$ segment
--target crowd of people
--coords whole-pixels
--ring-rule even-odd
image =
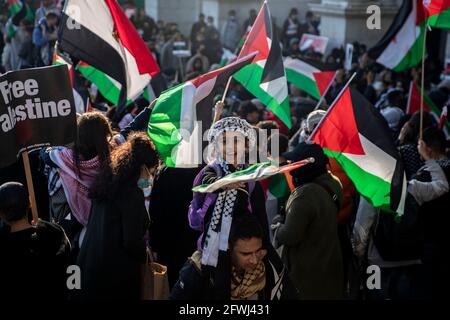
[[[113,118],[115,106],[109,102],[86,80],[93,104],[99,110],[77,115],[77,136],[72,146],[52,146],[30,155],[40,221],[30,221],[30,205],[22,163],[0,169],[0,296],[69,299],[140,299],[141,276],[150,246],[154,260],[168,267],[170,299],[216,299],[259,300],[296,299],[437,299],[446,288],[450,263],[447,253],[449,242],[445,236],[448,217],[450,165],[448,136],[429,112],[408,114],[406,110],[410,81],[420,81],[421,71],[418,67],[398,74],[369,60],[366,45],[354,43],[352,70],[343,69],[345,54],[343,48],[334,48],[328,56],[298,46],[303,33],[320,34],[320,20],[308,11],[303,22],[298,10],[293,7],[281,28],[274,27],[280,34],[284,55],[324,65],[338,72],[321,106],[316,110],[317,101],[291,83],[289,90],[292,124],[290,129],[240,84],[232,81],[226,102],[217,101],[214,121],[208,136],[208,143],[215,151],[210,163],[198,168],[168,168],[160,161],[157,150],[146,133],[148,120],[156,101],[149,105],[141,98],[131,104],[121,119]],[[381,228],[386,219],[395,220],[392,215],[374,207],[358,193],[353,184],[335,159],[326,156],[320,146],[306,141],[325,115],[328,107],[354,72],[357,76],[351,83],[382,115],[402,158],[408,182],[407,210],[415,217],[416,235],[410,242],[414,249],[409,255],[393,253],[388,257],[378,238],[387,230]],[[143,9],[135,9],[129,17],[157,60],[169,88],[219,67],[225,50],[238,53],[243,38],[256,19],[256,10],[250,10],[248,20],[238,22],[235,10],[231,10],[220,32],[213,18],[200,14],[187,37],[179,31],[177,23],[152,20]],[[62,9],[52,0],[42,0],[32,19],[26,13],[19,19],[0,17],[2,37],[2,72],[51,65]],[[192,193],[192,186],[212,183],[227,174],[247,168],[245,154],[252,148],[267,149],[267,159],[281,165],[313,157],[316,161],[289,173],[294,191],[272,203],[259,182],[233,184],[210,194]],[[425,71],[425,91],[441,111],[450,99],[450,81],[443,79],[439,61],[427,59]],[[78,265],[81,271],[81,290],[69,290],[66,285],[68,265]],[[381,268],[381,288],[371,291],[366,285],[370,264]],[[190,50],[188,61],[176,55],[177,50]],[[258,141],[258,131],[267,131],[269,142]],[[271,153],[272,140],[278,141],[279,154]],[[231,148],[224,143],[233,140]],[[402,232],[397,227],[390,232]]]

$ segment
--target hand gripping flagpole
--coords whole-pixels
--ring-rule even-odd
[[[329,114],[334,107],[337,102],[341,97],[350,84],[353,80],[356,75],[356,72],[354,72],[343,88],[330,106],[326,112],[326,113],[322,118],[316,127],[308,138],[307,142],[308,141],[311,141],[311,139],[315,134]]]

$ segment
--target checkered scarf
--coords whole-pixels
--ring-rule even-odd
[[[265,265],[261,260],[256,268],[252,271],[241,274],[232,266],[231,292],[232,299],[241,300],[247,299],[251,297],[260,291],[265,288],[266,282],[265,269]]]
[[[218,262],[219,250],[224,251],[228,251],[228,242],[231,226],[234,207],[237,197],[237,189],[224,191],[219,194],[215,204],[203,247],[202,258],[202,264],[205,265],[216,267]],[[226,162],[221,162],[220,165],[225,175],[231,173],[227,166]]]

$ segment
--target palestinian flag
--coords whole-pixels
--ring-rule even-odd
[[[192,189],[194,192],[205,193],[211,193],[216,191],[230,184],[241,182],[260,181],[274,176],[279,174],[283,174],[299,168],[305,165],[314,161],[311,157],[310,158],[280,167],[268,162],[258,164],[254,164],[246,169],[229,174],[211,184],[206,184],[195,187]]]
[[[294,85],[307,93],[318,101],[326,91],[334,78],[336,71],[322,71],[318,68],[302,60],[289,57],[284,59],[284,66],[288,82]]]
[[[331,106],[328,112],[311,136],[310,140],[314,141],[320,145],[328,156],[335,158],[352,181],[359,193],[367,199],[373,206],[382,208],[387,211],[396,212],[398,216],[403,214],[406,191],[406,179],[402,162],[385,121],[377,110],[358,92],[347,88],[337,100],[335,104]]]
[[[333,82],[336,76],[337,72],[335,71],[321,71],[323,72],[318,72],[314,73],[314,77],[320,94],[322,96],[324,96]]]
[[[114,105],[118,105],[119,103],[122,86],[121,84],[111,77],[92,66],[84,62],[80,62],[76,68],[82,75],[96,86],[104,98]],[[142,92],[144,98],[150,102],[154,99],[159,96],[160,93],[167,89],[166,86],[165,81],[160,73],[151,78],[151,80],[148,86]],[[125,103],[128,105],[134,101],[129,99]]]
[[[406,111],[407,114],[413,114],[416,112],[420,111],[421,99],[421,87],[416,83],[412,81],[410,87],[407,106]],[[424,92],[424,98],[423,105],[424,111],[431,113],[438,123],[439,123],[442,111],[435,105],[428,95]],[[445,121],[445,125],[450,131],[450,124],[448,120]]]
[[[447,29],[450,29],[450,0],[424,0],[423,2],[427,18],[427,22],[431,27]]]
[[[162,93],[152,111],[149,122],[148,133],[152,139],[161,157],[168,167],[196,167],[202,163],[203,139],[203,133],[211,127],[213,115],[214,98],[219,88],[223,89],[231,76],[242,68],[250,63],[255,56],[255,53],[234,62],[226,67],[208,73],[174,87]]]
[[[395,17],[393,22],[381,40],[373,47],[368,51],[369,57],[375,60],[382,65],[397,72],[406,70],[415,66],[421,61],[423,53],[425,26],[425,16],[421,0],[404,0],[400,9]]]
[[[133,100],[139,96],[147,86],[153,76],[159,73],[159,68],[152,54],[132,24],[128,19],[116,0],[100,0],[96,1],[76,0],[68,0],[63,11],[62,21],[60,25],[59,43],[60,49],[71,56],[92,66],[104,73],[121,85],[121,93],[118,106],[123,107],[127,100]]]
[[[83,113],[87,112],[92,111],[92,107],[90,101],[88,90],[85,88],[83,79],[76,70],[75,71],[71,62],[70,63],[68,58],[64,58],[63,56],[58,54],[58,51],[56,47],[53,62],[54,65],[66,65],[69,71],[70,81],[72,86],[74,98],[76,113]]]
[[[239,55],[239,59],[253,52],[258,52],[251,65],[246,67],[233,77],[238,81],[251,93],[263,103],[279,118],[285,123],[288,128],[291,128],[291,117],[286,76],[283,64],[282,53],[277,34],[273,29],[271,16],[266,2],[265,1],[259,13]]]

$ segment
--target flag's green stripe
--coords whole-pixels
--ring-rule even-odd
[[[342,153],[330,151],[329,149],[324,148],[324,152],[328,155],[336,159],[351,180],[354,184],[358,192],[363,196],[375,207],[381,207],[386,210],[390,208],[390,195],[391,185],[382,179],[374,175],[369,173],[357,165],[346,157]]]
[[[143,98],[147,100],[148,102],[152,102],[150,101],[150,97],[149,90],[147,89],[145,89],[143,94]]]
[[[275,197],[279,199],[288,197],[290,195],[291,191],[288,184],[286,180],[286,177],[284,173],[281,173],[271,177],[271,180],[269,184],[269,192]]]
[[[393,68],[394,71],[399,72],[410,69],[410,68],[414,67],[421,61],[423,53],[424,35],[425,27],[423,23],[420,27],[421,31],[419,36],[416,40],[413,45],[397,66]]]
[[[20,10],[21,10],[22,6],[20,3],[16,2],[12,4],[11,4],[8,10],[9,17],[10,16],[17,14]]]
[[[238,178],[244,176],[248,176],[252,174],[257,170],[260,168],[266,167],[271,165],[271,163],[269,162],[263,162],[265,163],[261,163],[255,164],[243,170],[234,172],[234,173],[229,174],[222,178],[233,179]],[[208,187],[211,184],[204,184],[191,189],[195,192],[200,192]]]
[[[179,144],[181,137],[179,132],[180,126],[180,114],[184,83],[177,86],[166,91],[159,97],[150,117],[148,129],[148,133],[155,145],[162,159],[168,167],[176,167],[176,160],[172,154],[173,149]]]
[[[238,81],[250,92],[256,97],[264,104],[279,118],[285,123],[288,128],[292,127],[291,121],[289,100],[288,97],[280,104],[264,90],[260,86],[263,70],[258,64],[254,63],[245,67],[235,74],[234,78]]]
[[[112,82],[106,74],[92,66],[84,66],[82,65],[77,68],[78,71],[90,81],[95,84],[100,92],[103,96],[107,100],[115,105],[117,105],[119,101],[121,88],[117,86],[114,82]],[[127,100],[127,105],[133,101]]]
[[[306,92],[313,97],[317,99],[320,99],[320,94],[318,89],[317,84],[308,77],[294,70],[287,68],[286,67],[286,72],[287,80],[288,82],[293,84],[299,88]]]
[[[447,29],[450,29],[450,7],[440,13],[436,15],[430,17],[427,21],[430,25],[431,27]]]

